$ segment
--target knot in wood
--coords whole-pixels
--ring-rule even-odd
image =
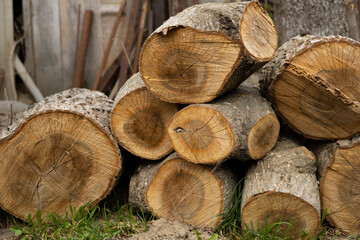
[[[221,15],[220,18],[221,27],[226,30],[232,29],[230,28],[236,29],[236,27],[233,23],[230,17]]]
[[[172,130],[175,131],[177,133],[184,133],[187,131],[185,129],[181,127],[178,127]]]

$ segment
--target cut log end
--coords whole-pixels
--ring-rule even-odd
[[[215,98],[221,90],[224,84],[223,79],[236,68],[238,59],[241,49],[239,45],[226,38],[223,34],[207,33],[201,32],[191,28],[185,28],[179,27],[168,31],[166,35],[161,33],[153,34],[144,46],[142,52],[139,67],[145,83],[154,94],[161,99],[169,102],[196,103],[207,102]]]
[[[273,224],[281,221],[286,223],[281,224],[281,232],[283,235],[292,236],[296,239],[300,239],[303,230],[309,233],[313,236],[315,235],[319,226],[319,218],[317,210],[310,204],[300,198],[290,194],[271,191],[262,193],[250,198],[242,209],[241,218],[243,220],[242,225],[243,229],[254,227],[255,229],[266,226],[268,228]],[[248,222],[250,218],[253,222]]]
[[[276,30],[274,25],[270,17],[263,9],[259,2],[253,1],[246,9],[242,20],[240,26],[241,32],[240,30],[241,39],[245,47],[250,54],[256,59],[264,61],[268,61],[272,59],[275,54],[277,47],[278,38]]]
[[[321,197],[323,208],[327,208],[327,218],[331,224],[335,226],[345,233],[357,235],[360,234],[360,211],[359,207],[360,195],[359,196],[360,189],[360,185],[359,181],[360,177],[360,165],[358,156],[360,156],[360,145],[349,148],[340,148],[336,149],[333,162],[330,167],[326,169],[321,181]]]
[[[116,105],[113,109],[111,117],[111,127],[116,138],[121,145],[133,154],[147,159],[154,160],[158,159],[170,153],[173,149],[171,142],[167,133],[167,128],[173,115],[178,111],[178,107],[174,104],[161,101],[148,91],[145,86],[125,95]]]
[[[268,114],[259,120],[252,128],[249,132],[247,141],[247,145],[250,157],[253,159],[260,159],[274,147],[278,138],[280,129],[280,124],[277,118],[274,114]]]
[[[315,43],[295,56],[281,74],[279,74],[271,88],[274,105],[278,112],[300,133],[309,138],[316,139],[337,139],[346,138],[360,131],[360,76],[360,44],[348,40],[344,38],[323,39],[319,38],[319,43]]]
[[[187,160],[196,163],[205,163],[209,164],[219,162],[228,156],[231,152],[234,146],[234,135],[228,122],[220,112],[211,108],[193,105],[186,108],[177,113],[169,125],[168,132],[172,143],[177,153]]]
[[[164,163],[158,170],[151,181],[145,193],[148,207],[158,216],[171,220],[178,220],[200,227],[216,228],[221,220],[221,216],[224,208],[224,199],[222,186],[218,178],[212,173],[210,169],[200,165],[195,165],[180,158],[175,158]]]
[[[22,125],[17,128],[15,133],[2,140],[0,144],[0,152],[3,159],[7,159],[11,161],[0,161],[0,186],[2,190],[0,205],[7,211],[17,217],[26,220],[29,213],[35,218],[38,210],[49,212],[55,212],[63,218],[70,205],[77,209],[91,200],[91,206],[95,205],[107,195],[114,184],[121,165],[121,161],[117,147],[114,141],[95,124],[83,116],[67,112],[61,112],[57,111],[40,114],[28,120]]]

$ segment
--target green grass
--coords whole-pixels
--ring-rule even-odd
[[[40,210],[33,219],[29,214],[27,223],[19,222],[13,219],[14,225],[11,229],[19,239],[112,239],[121,239],[126,238],[134,234],[147,231],[147,223],[155,218],[154,216],[146,216],[143,211],[134,211],[131,204],[121,206],[117,203],[110,211],[109,208],[97,206],[90,210],[87,204],[79,209],[70,207],[69,213],[63,218],[51,212],[44,217]],[[240,181],[235,188],[231,198],[231,203],[223,217],[223,221],[209,240],[215,240],[225,237],[228,239],[253,240],[293,239],[294,230],[290,219],[289,221],[281,220],[275,223],[267,223],[263,226],[256,223],[241,229],[241,209],[242,181]],[[327,227],[323,227],[315,236],[310,236],[307,232],[302,232],[301,237],[303,239],[317,240],[324,239],[336,239],[339,233],[329,234]],[[196,230],[194,230],[198,240],[203,240],[201,234]],[[326,210],[321,217],[321,222],[325,222]],[[348,239],[360,239],[355,236]]]
[[[140,232],[147,231],[146,226],[147,222],[153,219],[153,216],[147,216],[141,211],[135,215],[131,204],[122,206],[117,205],[113,211],[111,211],[105,207],[101,208],[97,206],[90,210],[87,204],[79,209],[72,208],[70,205],[70,213],[63,217],[61,217],[54,213],[50,213],[44,218],[39,210],[35,219],[32,219],[29,214],[27,223],[18,224],[15,220],[14,225],[11,229],[17,237],[21,237],[21,239],[102,239],[117,238],[121,239]]]

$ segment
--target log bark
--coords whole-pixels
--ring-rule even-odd
[[[154,160],[159,159],[170,153],[173,149],[170,139],[167,133],[167,129],[173,116],[179,109],[176,104],[164,102],[155,97],[146,87],[141,78],[139,73],[132,76],[119,91],[116,98],[112,109],[111,118],[111,128],[114,135],[119,144],[133,154],[143,158]]]
[[[257,1],[225,4],[216,3],[195,5],[186,9],[165,22],[145,41],[140,58],[139,68],[145,83],[149,89],[156,96],[165,101],[180,103],[202,103],[211,101],[216,97],[235,88],[249,76],[272,58],[277,47],[277,35],[271,19]]]
[[[180,157],[174,152],[162,162],[158,163],[150,163],[139,167],[136,174],[132,177],[130,182],[129,199],[135,206],[151,212],[155,215],[161,218],[165,218],[172,221],[176,220],[190,224],[196,227],[215,229],[219,224],[221,220],[221,214],[224,213],[224,209],[229,206],[232,194],[237,183],[237,178],[230,167],[226,166],[218,166],[212,169],[206,166],[194,164],[186,161]]]
[[[359,171],[360,167],[359,159],[358,157],[360,153],[360,136],[358,135],[348,140],[339,140],[333,143],[323,143],[314,145],[314,149],[312,149],[317,159],[318,172],[320,179],[320,194],[322,206],[322,209],[327,209],[327,214],[326,216],[331,225],[348,234],[355,235],[360,235],[360,212],[358,207],[359,201],[359,194],[360,185],[359,183],[360,175]]]
[[[241,160],[254,159],[259,159],[262,157],[274,147],[279,133],[280,125],[276,116],[269,102],[260,95],[259,91],[253,88],[244,86],[240,86],[230,93],[208,104],[199,104],[191,105],[178,112],[173,118],[169,126],[168,131],[170,138],[176,152],[186,160],[196,163],[210,164],[220,162],[228,158]]]
[[[242,223],[243,227],[259,226],[269,226],[274,223],[281,221],[290,223],[292,227],[287,224],[282,224],[282,230],[285,234],[286,230],[296,239],[300,239],[303,230],[314,236],[319,226],[320,218],[320,206],[319,191],[315,171],[316,171],[315,158],[311,152],[307,149],[286,138],[281,138],[272,152],[267,155],[255,165],[248,170],[245,178],[242,198],[241,215]]]
[[[278,33],[280,46],[293,37],[299,35],[303,36],[309,34],[321,36],[338,35],[349,37],[359,41],[360,39],[360,24],[358,15],[359,15],[358,7],[355,4],[360,2],[357,0],[339,0],[317,1],[302,1],[282,0],[280,1],[274,1],[274,23]]]
[[[278,49],[276,56],[263,69],[261,79],[261,87],[264,94],[272,103],[277,112],[289,126],[299,133],[308,138],[325,140],[346,138],[360,131],[360,60],[360,43],[344,37],[325,37],[305,36],[293,38]]]
[[[29,212],[34,219],[38,210],[43,211],[44,215],[54,212],[63,217],[69,209],[69,202],[76,210],[90,201],[92,207],[108,194],[114,185],[121,169],[121,156],[116,142],[109,131],[109,118],[112,102],[104,94],[83,89],[71,89],[46,98],[42,101],[34,105],[16,122],[9,127],[0,140],[0,153],[2,157],[0,161],[0,187],[1,191],[0,206],[14,216],[26,221]]]

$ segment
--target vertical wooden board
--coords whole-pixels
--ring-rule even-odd
[[[33,34],[34,59],[36,68],[35,75],[36,73],[36,78],[35,82],[44,96],[50,95],[60,91],[63,89],[62,76],[62,69],[63,65],[61,55],[61,46],[60,25],[59,6],[58,1],[38,0],[33,0],[32,3],[31,13]]]
[[[0,1],[0,68],[4,69],[5,75],[4,82],[0,89],[0,95],[1,99],[5,99],[4,93],[6,88],[7,98],[10,100],[16,100],[16,93],[14,84],[14,79],[13,77],[14,71],[11,63],[12,59],[10,59],[11,55],[12,48],[14,47],[13,36],[13,14],[12,1]]]
[[[34,57],[35,57],[33,39],[32,18],[31,19],[32,13],[32,1],[24,0],[22,2],[23,9],[24,29],[25,53],[26,51],[25,58],[25,66],[28,72],[33,79],[35,82],[36,80],[36,73]]]
[[[90,36],[85,68],[84,79],[87,87],[91,87],[95,78],[101,60],[103,49],[101,43],[101,38],[102,34],[100,16],[100,2],[95,0],[61,0],[59,2],[61,34],[61,43],[63,67],[62,71],[63,75],[62,79],[63,85],[63,89],[71,88],[74,69],[74,65],[76,56],[77,27],[78,17],[78,9],[80,4],[80,25],[79,34],[81,31],[82,23],[85,10],[89,10],[93,11],[93,19]]]
[[[81,31],[84,9],[84,0],[72,0],[74,1],[66,0],[60,0],[59,3],[60,24],[61,44],[61,56],[63,64],[61,69],[62,73],[62,88],[65,89],[71,88],[75,63],[76,51],[76,44],[78,28],[78,8],[80,4],[80,25],[79,34]]]
[[[121,4],[124,0],[102,0],[101,9],[101,16],[102,38],[102,45],[104,49],[105,49],[114,24],[115,19]],[[124,11],[122,16],[114,39],[113,40],[113,44],[105,66],[105,71],[117,57],[123,49],[122,44],[124,41],[127,31],[127,24],[128,20],[127,18],[129,14],[127,14],[128,10],[131,5],[131,1],[127,0],[127,5]]]
[[[86,87],[91,89],[95,80],[101,61],[103,55],[104,49],[102,43],[102,39],[103,33],[101,23],[101,11],[100,13],[101,5],[101,1],[95,0],[84,0],[84,6],[82,6],[82,9],[92,10],[94,14],[89,42],[87,57],[84,76],[84,79],[86,83]],[[74,37],[76,38],[76,34]]]

